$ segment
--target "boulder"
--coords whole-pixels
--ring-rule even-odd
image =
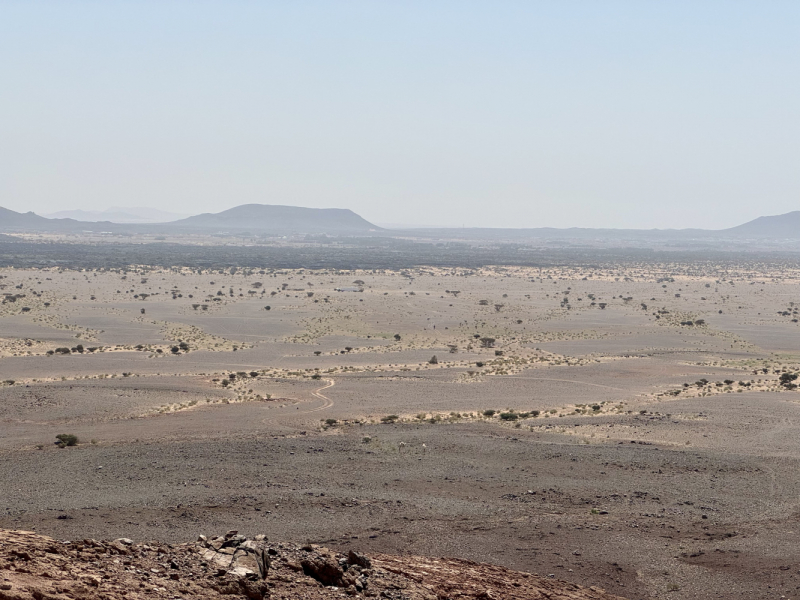
[[[348,564],[353,565],[357,565],[363,568],[371,568],[371,562],[368,557],[353,550],[350,550],[348,554]]]
[[[331,556],[320,554],[315,554],[307,557],[301,560],[301,565],[304,573],[326,586],[342,586],[343,571],[335,559]]]

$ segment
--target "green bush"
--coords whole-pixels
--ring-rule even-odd
[[[492,417],[498,412],[492,409],[488,409],[483,411],[483,415],[487,417]]]
[[[503,412],[499,415],[501,420],[508,421],[516,421],[519,417],[519,415],[513,412]]]
[[[59,434],[55,437],[58,441],[57,443],[60,447],[75,446],[78,444],[78,437],[72,434]]]

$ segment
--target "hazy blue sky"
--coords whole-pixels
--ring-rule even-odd
[[[728,227],[760,215],[800,210],[800,1],[505,1],[232,2],[78,2],[13,2],[0,0],[0,207],[44,213],[70,208],[101,209],[111,206],[150,206],[183,213],[215,211],[251,202],[351,208],[374,222],[460,226]]]

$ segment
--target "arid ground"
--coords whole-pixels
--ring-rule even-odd
[[[0,528],[31,530],[61,539],[126,538],[176,543],[231,529],[296,544],[319,543],[337,551],[449,557],[491,563],[608,591],[629,598],[800,598],[800,395],[794,378],[800,369],[800,269],[754,261],[737,264],[640,262],[614,268],[577,266],[550,267],[418,268],[383,270],[146,268],[88,270],[7,268],[0,277]],[[78,445],[55,444],[60,433],[78,437]]]

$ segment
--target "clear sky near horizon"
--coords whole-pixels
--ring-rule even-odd
[[[246,203],[350,208],[372,222],[440,226],[530,227],[723,228],[760,216],[800,209],[800,5],[799,1],[465,1],[99,2],[0,2],[0,207],[43,214],[69,209],[101,210],[113,206],[147,206],[180,213],[215,212]]]

